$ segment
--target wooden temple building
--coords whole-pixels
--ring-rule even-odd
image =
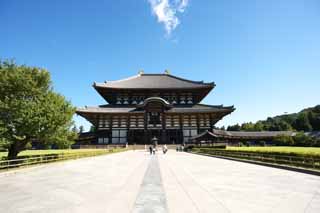
[[[276,137],[281,136],[292,136],[296,135],[296,133],[292,131],[237,131],[229,131],[213,129],[212,131],[208,130],[190,138],[190,143],[199,144],[203,143],[207,144],[220,143],[225,143],[232,144],[237,143],[243,141],[249,141],[253,142],[262,141],[269,142],[273,141]]]
[[[166,72],[162,74],[145,74],[141,71],[138,75],[128,78],[116,81],[107,81],[103,83],[94,83],[92,87],[105,99],[108,104],[98,106],[79,108],[76,113],[89,121],[95,127],[96,131],[88,136],[91,144],[99,144],[103,145],[110,144],[150,144],[151,139],[156,137],[160,144],[178,144],[189,142],[191,138],[208,130],[212,132],[215,124],[225,116],[229,114],[235,110],[234,106],[212,105],[201,104],[201,102],[215,86],[214,82],[207,83],[200,81],[193,81],[174,76]]]

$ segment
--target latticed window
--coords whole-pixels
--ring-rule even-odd
[[[149,112],[149,124],[155,125],[157,124],[161,124],[161,117],[159,112]]]
[[[196,135],[197,135],[197,129],[183,129],[183,134],[184,142],[189,142],[191,137],[192,137]]]
[[[112,119],[112,127],[119,127],[119,117],[118,116],[114,116]]]
[[[100,119],[99,122],[98,127],[99,125],[99,129],[100,128],[104,127],[104,123],[102,119]]]
[[[205,126],[205,122],[204,117],[203,115],[199,115],[199,123],[200,127],[204,127]]]
[[[206,127],[210,127],[210,116],[209,115],[205,115],[205,125]]]
[[[110,125],[110,120],[109,119],[111,118],[107,117],[104,119],[104,125],[105,127],[109,127]]]
[[[105,137],[106,138],[98,138],[98,144],[108,144],[109,142],[109,138]]]
[[[135,116],[130,116],[130,127],[136,127],[137,125],[137,117]]]
[[[169,115],[167,115],[166,118],[166,127],[171,127],[172,123],[171,125],[172,119],[173,118]]]
[[[180,123],[179,116],[173,116],[173,119],[174,127],[179,127],[180,125]]]
[[[190,126],[189,121],[189,116],[188,115],[184,115],[183,118],[183,126],[186,127]]]
[[[196,127],[197,125],[197,119],[195,115],[192,115],[190,118],[190,122],[192,127]]]
[[[138,116],[137,120],[138,118],[138,127],[144,127],[144,117],[142,116]]]
[[[116,130],[112,130],[112,143],[126,143],[127,141],[127,130],[119,129],[114,129]]]
[[[121,121],[120,126],[122,127],[126,127],[127,125],[127,117],[125,116],[121,116],[121,118],[120,123]]]

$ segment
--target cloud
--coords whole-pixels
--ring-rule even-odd
[[[168,36],[169,36],[174,29],[180,24],[180,22],[177,16],[178,13],[182,13],[185,12],[186,7],[188,6],[189,0],[148,0],[151,6],[151,8],[153,13],[157,18],[158,22],[164,24],[165,29]]]

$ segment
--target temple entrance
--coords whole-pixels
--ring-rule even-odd
[[[161,134],[161,130],[149,130],[150,132],[150,137],[151,139],[155,137],[159,140],[160,140]]]
[[[179,128],[178,130],[174,129],[170,129],[166,130],[167,135],[166,139],[167,137],[167,142],[165,143],[170,144],[181,144],[183,139],[182,131]]]

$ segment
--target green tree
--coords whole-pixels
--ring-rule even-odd
[[[0,63],[0,120],[1,138],[5,138],[9,143],[8,148],[8,159],[15,159],[20,151],[24,150],[28,143],[35,140],[43,143],[50,142],[59,137],[68,137],[60,134],[69,132],[72,124],[72,119],[75,109],[63,96],[54,92],[53,90],[49,72],[40,68],[16,65],[15,63],[6,61]]]
[[[254,123],[254,127],[255,131],[261,131],[265,130],[264,127],[263,123],[260,121],[258,121],[255,125]]]
[[[306,131],[304,132],[312,131],[312,127],[309,120],[307,113],[304,112],[299,114],[297,119],[296,120],[295,125],[295,129],[299,131]]]
[[[251,122],[247,122],[249,123],[243,123],[241,126],[241,130],[246,131],[255,131],[255,127],[253,123]]]
[[[241,126],[238,124],[230,126],[227,127],[227,131],[240,131],[241,130]]]
[[[293,138],[294,142],[295,142],[295,146],[313,146],[316,141],[311,137],[307,135],[302,132],[300,132],[296,134]]]
[[[292,137],[290,136],[284,135],[280,135],[278,136],[272,141],[276,144],[274,145],[281,146],[290,146],[294,145],[294,141]]]
[[[320,129],[320,113],[314,112],[310,112],[312,111],[308,112],[308,118],[312,127],[313,130],[315,131],[319,131]],[[316,107],[314,111],[318,110],[317,109]]]

